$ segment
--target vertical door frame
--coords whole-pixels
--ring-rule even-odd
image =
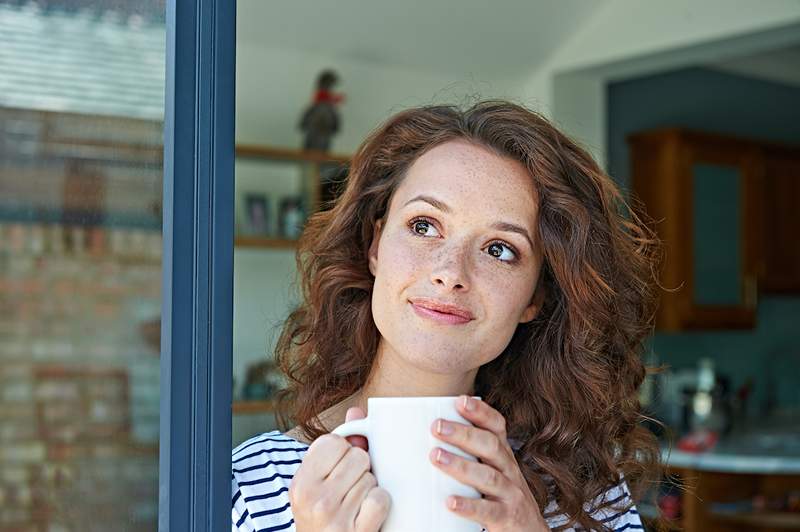
[[[166,0],[167,60],[164,132],[163,246],[160,411],[159,529],[192,532],[226,530],[230,525],[231,472],[230,467],[231,438],[234,160],[235,0]]]

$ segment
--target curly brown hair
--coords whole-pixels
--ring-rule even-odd
[[[647,372],[640,356],[654,319],[660,245],[634,200],[627,203],[613,181],[580,146],[538,114],[511,102],[482,101],[464,110],[448,105],[425,106],[399,112],[370,134],[353,156],[344,190],[331,208],[312,215],[300,240],[296,257],[303,300],[287,319],[276,349],[276,358],[289,383],[278,395],[277,418],[282,431],[289,429],[291,418],[312,440],[327,432],[317,415],[354,394],[365,385],[381,337],[370,312],[374,279],[368,267],[368,254],[376,222],[384,216],[392,196],[410,165],[430,148],[451,140],[464,139],[521,162],[528,170],[539,197],[537,238],[544,258],[537,290],[545,290],[545,301],[535,320],[519,324],[504,352],[478,369],[474,391],[506,418],[508,436],[523,443],[515,454],[532,493],[543,510],[552,499],[574,523],[593,530],[606,528],[585,505],[625,478],[634,500],[640,499],[649,481],[662,474],[658,439],[645,427],[637,392]],[[555,486],[549,490],[541,475],[551,475]]]

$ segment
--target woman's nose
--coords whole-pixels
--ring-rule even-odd
[[[468,253],[465,245],[457,248],[442,249],[435,261],[430,276],[431,282],[448,290],[456,290],[463,291],[469,289],[469,276]]]

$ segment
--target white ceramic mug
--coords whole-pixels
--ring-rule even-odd
[[[458,515],[446,507],[447,496],[456,495],[472,498],[481,498],[480,493],[472,487],[461,483],[440,470],[430,461],[429,456],[433,448],[439,447],[472,461],[477,461],[475,457],[435,437],[430,430],[433,422],[439,418],[470,424],[456,409],[456,397],[377,397],[368,399],[367,418],[346,422],[331,432],[343,436],[361,435],[367,437],[372,470],[379,486],[387,490],[391,498],[391,508],[381,532],[481,532],[481,525]]]

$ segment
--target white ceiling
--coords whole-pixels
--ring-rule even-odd
[[[786,84],[800,86],[800,44],[789,47],[745,56],[710,65],[715,68],[737,74]]]
[[[476,73],[501,78],[513,78],[531,73],[587,18],[609,0],[401,0],[345,0],[312,2],[305,0],[239,0],[237,19],[238,38],[241,43],[345,57],[357,61],[374,62],[448,74]]]

